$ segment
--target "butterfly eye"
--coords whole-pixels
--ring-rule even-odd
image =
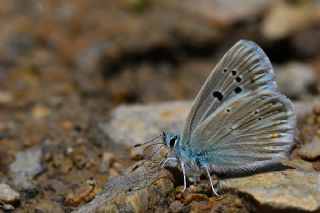
[[[170,147],[174,147],[177,139],[177,137],[172,137],[169,141],[169,143]]]
[[[231,72],[234,77],[237,73],[237,71],[236,70],[232,70]]]

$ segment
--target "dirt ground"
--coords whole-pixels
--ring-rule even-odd
[[[189,0],[182,5],[177,1],[150,1],[146,0],[96,1],[32,1],[27,0],[22,3],[18,1],[8,1],[0,7],[0,108],[0,181],[9,185],[21,195],[19,201],[12,204],[16,212],[69,212],[92,199],[104,186],[109,179],[120,173],[135,161],[129,155],[131,147],[120,147],[113,144],[108,137],[99,130],[98,125],[109,120],[109,111],[122,103],[145,103],[178,100],[193,99],[206,78],[223,53],[236,41],[242,38],[254,40],[262,46],[274,64],[281,69],[289,62],[297,62],[308,65],[317,79],[320,73],[320,64],[319,17],[312,17],[311,10],[316,8],[308,1],[287,1],[279,6],[275,3],[251,4],[257,8],[248,10],[244,7],[226,5],[218,7],[200,0],[196,7]],[[39,146],[42,151],[41,170],[32,178],[36,187],[31,190],[21,190],[16,185],[9,166],[15,161],[17,153]],[[318,111],[308,117],[300,129],[303,140],[297,145],[298,149],[318,134]],[[292,96],[293,100],[313,101],[318,93],[318,82],[305,86],[306,90]],[[112,168],[107,171],[100,170],[105,152],[116,153]],[[281,22],[283,18],[278,10],[293,19],[280,29],[271,29],[277,21]],[[314,168],[320,170],[319,157],[311,158],[305,157],[314,164]],[[292,157],[301,158],[298,151],[294,151]],[[238,8],[238,13],[231,13],[231,8]],[[294,20],[298,15],[300,22]]]

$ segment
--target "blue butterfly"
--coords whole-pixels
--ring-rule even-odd
[[[163,160],[162,167],[165,167],[168,163],[181,164],[184,180],[183,192],[186,188],[186,175],[190,180],[199,178],[202,170],[206,173],[210,181],[213,193],[218,196],[214,188],[210,174],[212,172],[218,172],[234,173],[252,171],[280,162],[286,158],[293,145],[297,117],[292,102],[278,91],[274,76],[274,71],[268,58],[261,48],[252,41],[240,40],[224,55],[222,59],[213,70],[198,94],[188,115],[181,134],[163,134],[163,142],[169,150],[170,156]]]

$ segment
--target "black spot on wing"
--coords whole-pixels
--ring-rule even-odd
[[[238,76],[235,78],[238,83],[240,83],[242,81],[241,77]]]
[[[236,87],[234,90],[235,93],[238,94],[243,91],[242,90],[240,87]]]
[[[217,91],[214,91],[212,95],[214,95],[212,96],[216,98],[221,102],[223,100],[223,96],[221,92]]]

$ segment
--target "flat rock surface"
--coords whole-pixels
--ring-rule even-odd
[[[262,209],[271,208],[269,209],[288,210],[292,209],[309,212],[320,211],[320,172],[306,172],[292,169],[291,170],[263,173],[245,177],[237,178],[229,178],[220,182],[219,188],[223,190],[230,189],[249,195],[255,200],[256,200]]]
[[[112,118],[108,124],[100,124],[100,128],[112,139],[112,141],[118,144],[131,146],[135,144],[144,142],[151,139],[165,131],[166,132],[180,132],[184,121],[191,106],[191,102],[186,101],[184,102],[170,102],[157,104],[141,105],[124,105],[117,108],[112,112]]]

